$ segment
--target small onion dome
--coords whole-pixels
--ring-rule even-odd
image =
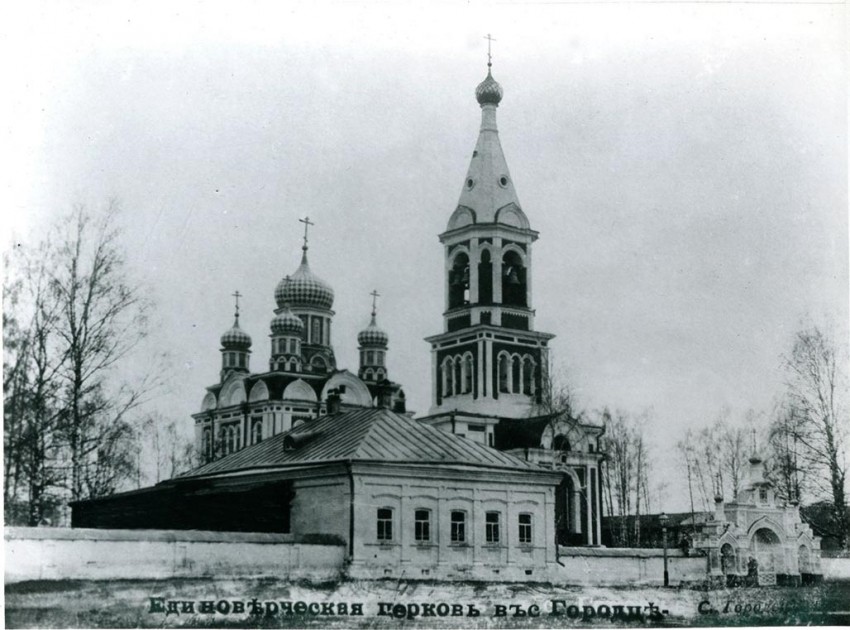
[[[303,321],[297,316],[286,306],[283,311],[274,317],[271,321],[270,327],[273,334],[278,335],[301,335],[304,327]]]
[[[487,76],[477,87],[475,92],[477,101],[480,105],[491,104],[498,105],[502,99],[503,91],[499,83],[493,78],[489,69]]]
[[[331,310],[334,299],[334,291],[326,282],[317,276],[310,270],[305,251],[301,264],[295,273],[287,279],[282,280],[277,286],[275,292],[275,299],[279,308],[283,308],[286,303],[292,306],[308,306]]]
[[[246,351],[252,346],[252,338],[238,326],[238,317],[233,326],[222,335],[220,339],[220,343],[225,350],[241,350]]]
[[[358,342],[361,346],[381,346],[386,347],[388,343],[388,337],[387,333],[380,329],[376,323],[375,315],[373,313],[370,325],[359,333],[357,338]]]

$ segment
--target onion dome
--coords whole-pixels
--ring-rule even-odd
[[[487,77],[477,87],[475,92],[477,101],[481,105],[489,104],[498,105],[502,99],[503,91],[500,85],[492,76],[489,67]]]
[[[331,310],[334,299],[334,292],[330,285],[313,273],[309,267],[305,248],[301,264],[294,274],[287,279],[282,280],[277,286],[275,292],[275,299],[279,308],[283,308],[287,304],[294,306],[311,307]]]
[[[370,324],[364,330],[360,331],[357,338],[358,342],[361,346],[382,346],[386,347],[388,343],[388,334],[377,326],[375,314],[373,311]]]
[[[224,350],[238,350],[245,351],[249,350],[252,344],[252,340],[250,336],[239,327],[238,315],[233,326],[220,337],[220,342]]]
[[[273,318],[270,325],[271,332],[276,335],[287,335],[300,336],[304,327],[303,321],[286,306],[284,310]]]

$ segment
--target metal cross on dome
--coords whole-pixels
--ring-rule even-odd
[[[235,317],[238,322],[239,314],[239,298],[243,296],[242,295],[237,289],[232,295],[235,299]]]
[[[492,62],[491,45],[493,41],[497,41],[488,33],[484,38],[488,40],[488,67],[492,67]]]
[[[304,218],[298,220],[305,224],[304,233],[304,238],[303,236],[304,242],[303,249],[307,250],[308,236],[308,227],[316,224],[310,220],[308,215]]]
[[[376,314],[376,301],[378,296],[379,298],[380,294],[376,291],[378,290],[373,290],[370,294],[373,298],[372,311],[372,315],[375,316]]]

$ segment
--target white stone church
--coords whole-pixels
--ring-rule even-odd
[[[300,267],[277,284],[269,327],[268,370],[251,372],[252,338],[240,328],[237,301],[236,322],[222,335],[220,380],[208,387],[199,412],[193,415],[201,467],[154,487],[72,506],[74,527],[186,529],[289,533],[298,536],[329,536],[347,546],[347,571],[353,576],[464,579],[548,580],[563,572],[558,550],[601,546],[603,427],[583,423],[566,412],[547,413],[548,344],[554,335],[534,329],[532,250],[538,235],[522,208],[500,144],[496,116],[503,94],[488,65],[487,75],[474,92],[482,113],[481,125],[456,208],[447,210],[447,228],[442,234],[445,296],[442,332],[430,336],[432,397],[428,415],[414,419],[407,411],[402,386],[388,378],[389,335],[378,327],[374,299],[371,323],[357,337],[360,360],[356,373],[337,367],[332,338],[334,291],[308,264],[307,218]],[[707,549],[706,574],[721,548],[714,538],[700,542]]]

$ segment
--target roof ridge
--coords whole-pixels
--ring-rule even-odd
[[[379,420],[392,419],[401,417],[388,409],[383,407],[378,408],[373,408],[369,411],[376,411],[378,412],[369,414],[368,419],[370,426],[361,436],[356,448],[352,454],[352,459],[362,458],[366,458],[366,453],[360,452],[371,436],[376,430],[375,428]]]

